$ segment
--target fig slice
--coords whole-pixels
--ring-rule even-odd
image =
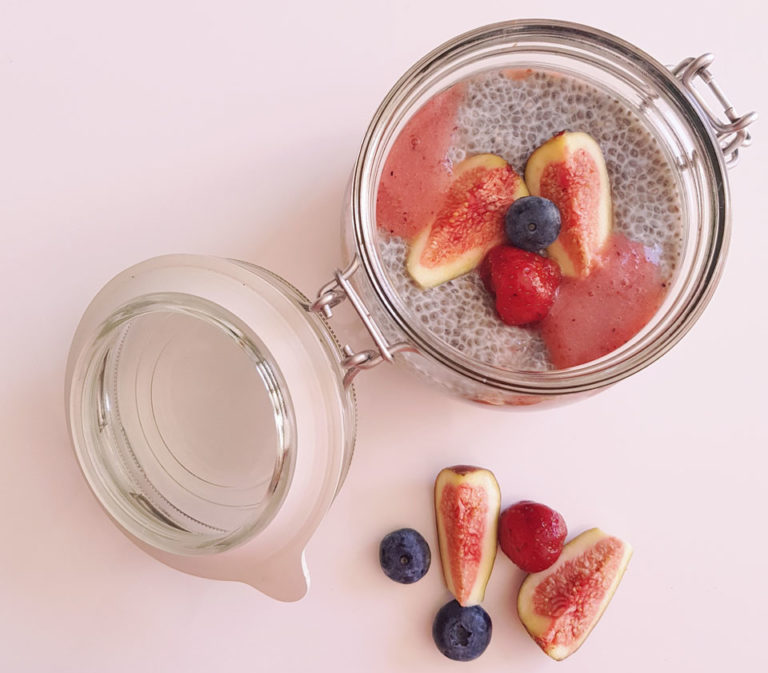
[[[534,151],[527,161],[525,172],[525,182],[531,194],[551,200],[559,208],[561,219],[561,228],[559,236],[547,249],[548,255],[558,263],[564,276],[584,278],[600,263],[600,253],[607,243],[612,227],[612,209],[610,183],[604,159],[598,143],[587,133],[566,131],[556,135]]]
[[[446,195],[436,214],[411,242],[406,263],[407,270],[415,282],[425,290],[469,272],[477,266],[489,250],[505,240],[504,216],[509,206],[518,198],[529,194],[522,179],[501,157],[491,154],[479,154],[464,160],[456,166]]]
[[[498,522],[501,500],[499,486],[492,472],[479,467],[461,465],[443,469],[438,475],[435,484],[435,506],[439,547],[446,585],[459,604],[465,607],[479,604],[483,599],[496,555]]]
[[[527,631],[546,654],[556,660],[562,660],[578,649],[601,617],[612,597],[622,577],[632,553],[632,548],[628,543],[594,528],[579,535],[566,545],[556,563],[546,570],[528,575],[522,584],[518,596],[518,614]]]

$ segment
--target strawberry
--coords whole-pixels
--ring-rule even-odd
[[[496,298],[496,309],[502,321],[509,325],[520,326],[538,322],[546,316],[554,301],[556,292],[561,280],[561,273],[558,264],[548,258],[507,245],[502,245],[494,248],[489,252],[479,269],[480,276],[486,287]]]
[[[479,266],[477,268],[478,273],[486,289],[490,294],[495,295],[495,292],[492,279],[491,268],[491,252],[497,248],[493,248],[483,259]],[[505,246],[496,246],[500,248]]]

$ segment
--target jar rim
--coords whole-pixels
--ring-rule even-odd
[[[353,172],[351,190],[351,211],[357,252],[375,294],[407,339],[424,355],[462,376],[491,387],[518,394],[570,394],[597,389],[616,383],[648,366],[673,347],[691,328],[710,300],[722,272],[730,231],[730,198],[724,157],[714,134],[697,102],[693,100],[670,70],[634,45],[606,32],[577,23],[539,19],[525,19],[496,23],[472,30],[449,40],[426,55],[401,76],[379,106],[366,132]],[[654,93],[661,94],[683,121],[695,141],[709,190],[710,215],[706,234],[698,242],[697,254],[701,262],[684,301],[679,302],[676,313],[663,328],[634,338],[626,345],[601,358],[573,368],[541,372],[504,370],[475,361],[462,362],[437,344],[438,340],[414,327],[394,299],[394,292],[384,279],[375,236],[376,160],[387,140],[387,127],[393,118],[402,116],[420,91],[441,77],[448,65],[494,48],[519,52],[528,45],[548,41],[598,53],[608,66],[619,66],[653,87]]]

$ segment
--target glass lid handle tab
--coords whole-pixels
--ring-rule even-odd
[[[739,147],[747,147],[751,142],[751,135],[747,129],[757,118],[757,112],[752,112],[739,116],[733,106],[715,80],[709,69],[714,59],[714,54],[706,53],[696,58],[686,58],[670,70],[678,78],[686,90],[698,104],[715,132],[727,164],[730,168],[738,162]],[[717,101],[722,105],[726,120],[719,117],[706,102],[694,85],[697,78],[705,83]]]
[[[344,357],[340,364],[345,371],[344,378],[344,386],[349,388],[355,376],[361,371],[372,368],[385,361],[392,362],[396,353],[406,351],[416,352],[413,346],[405,342],[390,344],[386,339],[359,295],[348,280],[358,269],[361,264],[356,254],[346,270],[337,270],[334,274],[334,279],[321,288],[316,299],[309,307],[310,311],[321,313],[329,320],[333,314],[332,309],[347,298],[374,342],[375,348],[356,351],[348,345],[343,346]]]

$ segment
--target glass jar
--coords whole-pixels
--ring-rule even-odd
[[[514,405],[561,401],[605,388],[648,366],[675,345],[691,328],[711,298],[723,268],[730,231],[730,211],[727,166],[735,164],[740,147],[751,140],[746,128],[757,115],[738,116],[708,71],[712,55],[682,61],[676,68],[668,69],[632,45],[606,33],[585,26],[548,20],[521,20],[487,26],[459,36],[428,54],[401,77],[377,110],[367,132],[353,172],[345,210],[346,260],[362,270],[349,278],[362,295],[387,343],[396,344],[397,360],[422,377],[468,399],[489,404]],[[676,170],[681,201],[684,241],[682,258],[664,303],[647,326],[625,344],[601,359],[568,369],[539,372],[503,369],[466,357],[462,351],[433,336],[398,294],[382,262],[375,219],[377,190],[387,155],[407,122],[431,97],[459,82],[483,72],[503,69],[542,70],[579,79],[621,101],[646,127]],[[704,86],[724,108],[723,120],[712,111],[696,85]]]
[[[244,581],[281,600],[295,600],[306,593],[309,579],[302,551],[347,475],[355,435],[354,378],[364,370],[392,360],[454,394],[482,403],[511,406],[566,400],[605,388],[652,363],[686,334],[708,302],[722,270],[730,224],[727,165],[734,163],[754,115],[737,116],[710,75],[711,55],[687,60],[671,71],[623,40],[584,26],[549,21],[515,21],[474,30],[439,47],[403,75],[373,117],[355,166],[344,210],[345,267],[310,300],[270,271],[239,261],[178,254],[149,260],[120,273],[99,292],[84,314],[73,340],[67,368],[67,418],[77,457],[89,485],[108,514],[135,543],[170,566],[204,577]],[[677,169],[686,232],[681,266],[659,312],[637,336],[605,358],[571,369],[539,372],[502,370],[474,360],[432,336],[395,293],[379,255],[375,217],[376,191],[387,153],[406,122],[429,97],[476,73],[499,68],[530,68],[570,74],[612,94],[641,118]],[[358,351],[339,343],[328,324],[335,306],[348,299],[374,344]],[[694,84],[703,83],[724,107],[727,121],[715,116]]]

